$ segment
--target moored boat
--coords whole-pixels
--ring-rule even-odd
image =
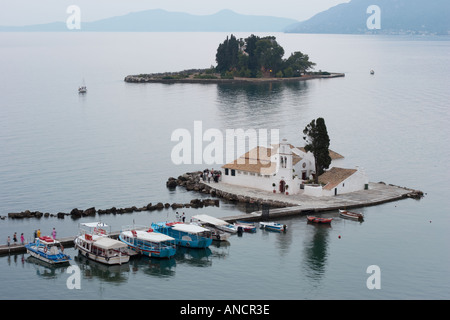
[[[239,228],[240,229],[245,232],[252,232],[250,233],[256,232],[256,225],[253,223],[246,222],[244,221],[236,221],[234,224],[235,228],[236,226],[239,232]]]
[[[127,226],[122,228],[122,230],[119,236],[119,240],[126,244],[133,252],[151,257],[164,258],[169,258],[175,255],[176,251],[176,244],[174,238],[159,232],[155,232],[152,228],[141,226]]]
[[[80,232],[74,241],[75,248],[78,249],[79,253],[92,260],[109,265],[121,264],[129,262],[130,257],[127,252],[128,248],[126,244],[118,240],[113,239],[108,236],[110,226],[100,222],[94,222],[92,223],[84,223],[80,224]]]
[[[212,232],[212,236],[213,240],[222,241],[226,241],[229,237],[231,233],[236,233],[238,228],[230,228],[228,222],[216,218],[208,215],[196,215],[192,217],[193,221],[192,224],[197,224],[203,227],[208,229]],[[225,231],[229,229],[231,231]]]
[[[34,243],[30,243],[25,246],[28,252],[31,256],[50,264],[54,265],[67,263],[71,260],[70,256],[64,253],[64,248],[60,242],[47,236],[36,238]]]
[[[330,224],[332,222],[333,218],[324,218],[313,216],[307,216],[307,221],[313,223],[326,224]]]
[[[273,231],[287,231],[287,226],[279,223],[273,222],[259,222],[260,228]]]
[[[354,220],[363,221],[364,217],[365,216],[361,213],[351,212],[344,209],[340,209],[339,212],[340,216],[346,218],[352,219]]]
[[[152,223],[151,227],[157,232],[159,232],[169,236],[175,238],[177,245],[185,247],[196,248],[206,248],[210,246],[212,242],[212,235],[211,231],[203,227],[191,224],[187,224],[180,222],[160,222],[158,223]]]

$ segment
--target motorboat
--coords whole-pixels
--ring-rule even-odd
[[[287,227],[286,225],[274,222],[259,222],[260,228],[272,231],[287,231]]]
[[[151,227],[154,231],[162,233],[171,237],[175,238],[177,245],[185,247],[196,248],[206,248],[210,246],[212,242],[212,232],[205,228],[197,225],[180,222],[164,222],[152,223]]]
[[[252,232],[250,233],[256,232],[256,225],[253,223],[246,222],[244,221],[236,221],[234,224],[235,228],[236,226],[239,232],[239,228],[240,229],[245,232]]]
[[[352,219],[354,220],[363,221],[364,217],[365,216],[361,213],[351,212],[344,209],[340,209],[339,212],[340,216],[346,218]]]
[[[109,236],[110,231],[110,227],[104,223],[100,222],[93,222],[91,223],[84,223],[80,224],[80,230],[79,235],[75,238],[74,243],[75,248],[79,251],[80,254],[92,260],[109,265],[113,265],[127,263],[131,256],[127,253],[128,249],[127,245],[121,241],[113,239]]]
[[[36,258],[40,260],[53,265],[58,264],[63,264],[67,263],[71,260],[70,256],[64,253],[64,248],[62,244],[58,241],[50,237],[46,236],[35,238],[35,242],[25,245],[27,251],[31,256]]]
[[[175,238],[169,236],[159,232],[154,232],[153,228],[142,226],[136,226],[127,226],[123,227],[119,236],[119,240],[126,244],[131,251],[133,252],[151,257],[164,258],[169,258],[175,255],[176,251],[176,245]]]

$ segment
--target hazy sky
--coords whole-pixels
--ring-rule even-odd
[[[69,15],[65,12],[69,5],[79,5],[81,12],[81,21],[92,21],[137,11],[152,9],[163,9],[170,11],[186,12],[200,15],[211,14],[223,9],[229,9],[242,14],[266,15],[291,18],[301,21],[309,18],[319,12],[341,3],[347,2],[351,0],[228,0],[224,1],[208,0],[0,0],[0,25],[7,26],[27,25],[59,21],[65,21]]]

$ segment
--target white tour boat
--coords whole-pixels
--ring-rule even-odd
[[[110,226],[100,222],[94,222],[92,223],[84,223],[80,224],[80,234],[74,239],[75,248],[78,249],[79,253],[88,258],[95,261],[109,265],[121,264],[129,262],[130,256],[128,253],[128,249],[126,244],[120,241],[113,239],[108,236]]]

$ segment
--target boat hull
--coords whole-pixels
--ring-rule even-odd
[[[141,254],[149,257],[162,258],[169,258],[175,255],[176,251],[176,247],[166,246],[160,248],[156,245],[152,246],[148,245],[137,245],[126,240],[120,236],[119,235],[119,239],[127,245],[129,249],[138,254]]]
[[[287,229],[287,227],[288,226],[277,223],[265,222],[260,222],[260,227],[263,229],[271,231],[279,231],[277,232],[286,231]]]
[[[363,221],[364,217],[363,214],[359,213],[351,212],[344,210],[339,210],[340,216],[344,218],[360,221]]]
[[[76,248],[80,254],[91,260],[102,263],[108,265],[118,265],[126,263],[129,261],[130,257],[129,255],[123,254],[112,256],[110,256],[98,255],[91,251],[81,246],[78,240],[78,238],[74,240],[75,248]]]
[[[29,254],[33,257],[50,264],[67,264],[71,260],[69,256],[63,253],[55,254],[48,254],[44,252],[44,248],[40,246],[36,246],[35,244],[28,244],[25,246],[28,254]]]
[[[307,221],[312,223],[325,224],[329,224],[331,223],[333,219],[331,218],[323,218],[312,216],[307,216]]]
[[[157,232],[159,232],[169,236],[175,239],[176,245],[189,248],[205,248],[209,247],[212,243],[212,237],[205,237],[198,235],[180,231],[172,229],[173,223],[163,224],[165,223],[153,223],[152,228]]]

